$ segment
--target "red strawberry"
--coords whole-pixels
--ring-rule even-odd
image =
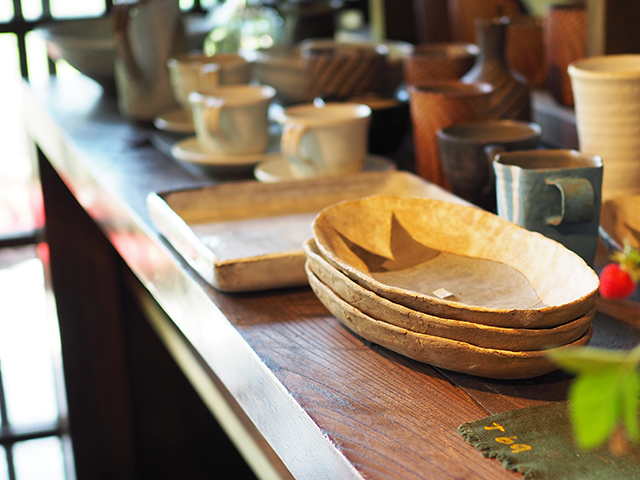
[[[616,299],[624,298],[630,296],[633,292],[636,285],[630,274],[617,263],[611,263],[604,267],[600,275],[600,282],[599,293],[603,298]]]

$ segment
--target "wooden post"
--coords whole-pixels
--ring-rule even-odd
[[[588,28],[588,56],[628,53],[640,53],[640,30],[637,26],[640,22],[640,2],[625,0],[587,0]]]

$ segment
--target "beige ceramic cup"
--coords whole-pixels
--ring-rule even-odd
[[[275,95],[275,90],[269,86],[247,85],[224,85],[197,92],[191,92],[188,97],[193,113],[196,135],[199,145],[204,152],[214,155],[223,156],[258,154],[265,151],[268,143],[268,108]]]
[[[572,62],[568,68],[574,95],[577,128],[580,150],[585,153],[602,157],[604,168],[603,188],[602,193],[603,200],[616,197],[640,193],[640,53],[627,55],[610,55],[585,58]]]
[[[363,104],[347,103],[328,103],[320,107],[310,104],[294,106],[285,109],[283,117],[283,132],[281,142],[281,150],[291,167],[293,174],[298,177],[324,176],[357,173],[364,167],[368,146],[368,132],[371,115],[371,108]]]
[[[237,84],[247,84],[251,79],[251,64],[241,56],[236,54],[218,54],[211,56],[191,53],[173,57],[166,61],[173,93],[176,100],[189,116],[191,116],[191,109],[188,98],[189,93],[220,85]]]

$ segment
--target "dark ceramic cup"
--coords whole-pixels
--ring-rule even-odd
[[[601,207],[603,168],[600,156],[590,155],[571,150],[537,150],[531,151],[509,152],[498,154],[493,163],[496,179],[498,215],[529,230],[540,233],[562,244],[582,257],[592,267],[597,247]]]
[[[482,122],[464,123],[450,126],[438,131],[438,137],[443,170],[454,193],[458,196],[489,211],[496,212],[495,180],[492,162],[496,154],[503,151],[526,150],[537,148],[541,134],[541,127],[535,123],[513,120],[491,120]]]

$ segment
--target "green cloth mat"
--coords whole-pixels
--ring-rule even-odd
[[[458,432],[473,446],[482,451],[485,457],[496,458],[502,461],[504,468],[522,473],[525,479],[544,480],[619,480],[640,479],[640,445],[632,445],[625,457],[617,457],[609,453],[606,446],[594,450],[586,451],[581,450],[575,445],[566,402],[559,402],[508,411],[478,420],[460,425]]]

